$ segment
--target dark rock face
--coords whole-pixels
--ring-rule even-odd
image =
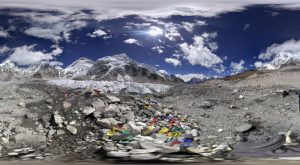
[[[32,76],[33,78],[42,79],[54,78],[58,78],[60,75],[59,71],[53,66],[52,66],[48,64],[42,64],[38,69]]]
[[[154,71],[154,68],[139,63],[131,59],[130,59],[125,55],[117,55],[111,57],[113,58],[109,59],[101,59],[96,62],[89,70],[87,73],[87,77],[93,77],[93,79],[98,80],[107,80],[128,81],[142,82],[163,83],[183,83],[183,80],[180,79],[173,75],[169,76],[163,76]]]
[[[202,79],[198,78],[192,78],[191,80],[186,83],[189,84],[198,84],[203,82],[207,80],[206,78]]]

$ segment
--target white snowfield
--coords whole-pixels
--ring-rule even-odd
[[[73,80],[63,79],[59,79],[57,80],[52,80],[46,81],[50,84],[59,86],[63,87],[74,88],[86,88],[97,89],[101,91],[107,92],[108,91],[115,93],[120,93],[118,92],[123,91],[127,93],[148,94],[155,92],[159,93],[163,93],[169,90],[172,86],[168,85],[160,84],[146,83],[128,82],[130,81],[125,82],[113,81],[94,81],[90,80],[86,81]]]

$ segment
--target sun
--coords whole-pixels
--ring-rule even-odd
[[[150,28],[148,32],[149,35],[152,36],[156,36],[163,35],[163,30],[161,28],[154,26],[150,27]]]

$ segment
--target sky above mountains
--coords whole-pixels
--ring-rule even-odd
[[[300,24],[298,20],[300,16],[300,2],[289,0],[283,2],[275,0],[257,0],[231,1],[219,0],[201,1],[191,0],[183,1],[175,0],[163,1],[111,0],[107,3],[103,0],[89,0],[85,1],[73,0],[50,1],[26,0],[0,0],[0,61],[11,60],[21,66],[26,66],[44,61],[48,62],[53,65],[60,65],[64,67],[81,57],[85,57],[95,60],[107,56],[124,53],[137,61],[152,65],[162,72],[179,75],[184,78],[210,76],[224,76],[238,73],[248,69],[252,69],[271,62],[280,53],[287,52],[296,56],[300,55]]]

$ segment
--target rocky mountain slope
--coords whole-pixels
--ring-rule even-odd
[[[170,84],[175,83],[183,83],[183,80],[173,75],[162,74],[153,67],[149,65],[140,63],[136,61],[131,59],[124,54],[118,54],[120,55],[109,56],[99,59],[95,62],[89,59],[85,58],[81,58],[71,64],[64,69],[60,67],[56,66],[52,66],[46,63],[37,64],[30,66],[26,68],[21,68],[17,66],[11,61],[6,61],[0,65],[0,73],[2,71],[1,80],[7,80],[19,78],[28,78],[51,79],[57,79],[61,78],[63,79],[86,80],[96,80],[119,81],[146,82],[151,83],[166,83]]]

